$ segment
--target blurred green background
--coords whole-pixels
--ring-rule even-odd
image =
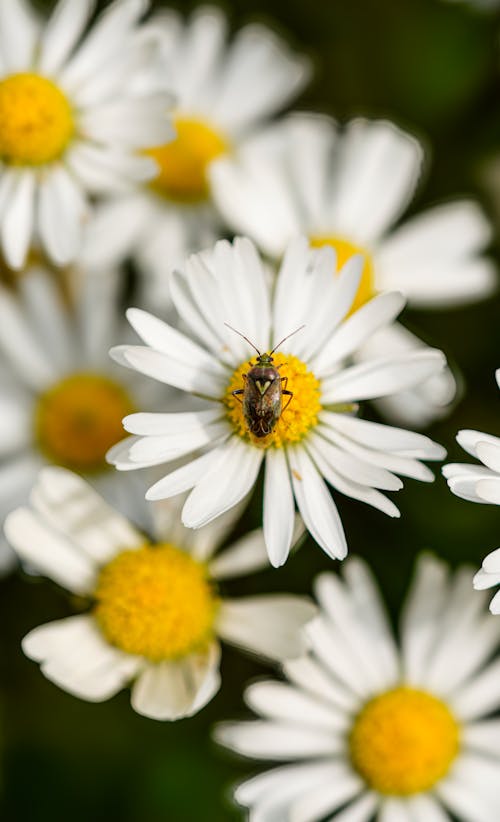
[[[173,724],[156,723],[138,716],[130,709],[128,692],[100,705],[87,704],[60,691],[40,675],[38,667],[21,656],[19,640],[33,626],[71,613],[64,596],[48,583],[15,575],[0,582],[1,664],[0,739],[2,774],[0,817],[9,822],[103,821],[140,822],[222,822],[243,817],[230,803],[230,785],[253,767],[217,749],[210,739],[210,727],[219,719],[246,715],[241,696],[244,683],[270,670],[228,648],[223,659],[223,687],[212,703],[198,717]],[[234,27],[257,19],[274,26],[314,59],[316,77],[295,107],[329,112],[342,120],[357,114],[389,118],[418,135],[428,147],[427,171],[411,210],[456,196],[476,194],[494,219],[500,220],[500,187],[496,194],[488,165],[500,151],[500,19],[455,3],[424,0],[239,0],[223,5]],[[486,553],[499,545],[498,508],[463,503],[450,494],[440,475],[432,487],[408,480],[396,499],[403,515],[399,521],[339,497],[338,502],[352,552],[365,556],[375,570],[393,613],[397,612],[410,577],[415,555],[424,548],[437,552],[454,565],[466,561],[476,567]],[[448,419],[433,428],[431,435],[447,447],[451,459],[463,458],[453,438],[459,428],[472,427],[500,434],[500,398],[492,375],[500,363],[499,297],[487,303],[450,312],[408,313],[406,322],[443,350],[462,372],[467,393]],[[280,571],[269,570],[231,586],[233,594],[278,590],[308,592],[312,576],[332,563],[310,542]],[[175,4],[185,12],[194,7],[192,3]]]

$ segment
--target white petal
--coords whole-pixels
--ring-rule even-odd
[[[294,495],[306,527],[313,537],[328,555],[333,558],[342,559],[347,555],[347,545],[341,521],[334,503],[325,484],[312,461],[304,449],[300,446],[288,449]]]
[[[352,366],[333,376],[323,382],[323,393],[322,400],[324,404],[343,403],[375,398],[402,391],[414,386],[443,369],[446,364],[446,359],[441,351],[431,349],[408,356],[373,360],[370,362]]]
[[[120,364],[124,364],[152,378],[184,391],[196,394],[206,398],[218,400],[223,390],[223,384],[220,377],[208,372],[197,361],[185,362],[172,355],[165,354],[145,346],[132,346],[126,345],[112,348],[110,352],[111,357]]]
[[[445,565],[432,557],[424,555],[419,561],[415,572],[413,584],[407,597],[401,618],[402,656],[403,671],[408,681],[418,683],[424,679],[430,653],[440,629],[440,617],[447,602],[447,570]]]
[[[263,532],[260,528],[247,534],[212,559],[209,566],[211,575],[217,579],[225,579],[245,575],[269,566],[269,559]],[[304,532],[304,526],[298,515],[294,520],[294,527],[292,537],[292,544],[299,540]]]
[[[153,719],[171,721],[192,715],[202,708],[213,696],[220,686],[219,668],[220,652],[218,645],[213,644],[205,654],[192,655],[178,661],[148,664],[134,685],[131,698],[132,706],[138,713]]]
[[[38,31],[35,15],[25,0],[10,0],[0,3],[0,50],[7,69],[9,73],[28,70],[31,65]]]
[[[48,679],[75,696],[91,701],[99,702],[107,699],[121,689],[138,670],[141,661],[135,657],[127,655],[109,645],[104,639],[92,617],[85,615],[72,617],[47,624],[34,629],[23,640],[22,645],[24,653],[41,664],[41,671]]]
[[[275,567],[279,567],[284,564],[288,556],[292,542],[294,523],[294,501],[286,457],[284,449],[271,449],[266,453],[264,484],[264,537],[271,564]]]
[[[105,563],[121,550],[132,549],[141,545],[146,541],[145,537],[124,517],[107,505],[101,497],[82,479],[75,474],[60,467],[47,467],[40,472],[31,496],[31,501],[35,509],[47,524],[65,536],[90,558],[99,563]]]
[[[330,224],[337,226],[337,233],[365,244],[377,239],[399,216],[413,195],[422,162],[422,149],[416,140],[387,121],[369,121],[357,119],[348,124],[346,133],[341,142],[338,160],[338,170],[329,216]]]
[[[376,256],[377,287],[383,290],[396,288],[402,290],[408,298],[411,305],[424,308],[458,305],[487,296],[495,287],[495,272],[490,262],[476,257],[490,242],[491,228],[485,216],[476,203],[469,201],[458,201],[434,207],[407,221],[383,242]]]
[[[78,594],[85,594],[92,590],[95,580],[95,565],[77,549],[68,538],[63,537],[45,525],[41,519],[26,508],[19,508],[8,515],[4,524],[5,535],[22,560],[30,564],[41,573],[45,574],[61,585]]]
[[[24,264],[32,236],[34,218],[35,176],[31,170],[17,172],[15,183],[10,198],[9,205],[3,216],[1,224],[1,233],[3,252],[8,265],[14,269],[20,269]]]
[[[59,266],[66,265],[74,259],[80,247],[83,225],[88,213],[88,207],[81,188],[67,170],[56,166],[50,172],[40,184],[39,189],[38,212],[38,226],[41,240],[50,258]]]
[[[463,686],[453,698],[452,709],[461,720],[474,720],[497,710],[500,705],[500,689],[499,685],[500,667],[499,660],[491,664]]]
[[[403,295],[397,292],[378,295],[360,308],[352,315],[346,319],[332,336],[313,363],[314,374],[320,376],[331,371],[332,365],[348,357],[367,341],[369,347],[371,337],[378,329],[394,320],[403,309],[405,302]]]
[[[336,810],[341,806],[361,793],[365,786],[360,777],[356,774],[344,763],[332,764],[332,770],[331,777],[325,784],[304,792],[302,796],[292,803],[290,809],[290,822],[318,822],[326,815]]]
[[[206,524],[235,505],[249,493],[255,483],[263,457],[262,451],[245,443],[234,435],[224,445],[221,450],[220,458],[194,487],[185,504],[182,515],[182,520],[186,527],[197,528]]]
[[[241,754],[250,757],[283,761],[292,760],[297,757],[304,758],[327,756],[334,754],[339,749],[336,737],[327,732],[314,729],[303,728],[282,723],[275,723],[264,721],[219,724],[216,728],[215,737],[218,742]]]
[[[143,0],[116,0],[101,13],[98,20],[73,57],[67,64],[61,75],[61,80],[66,88],[75,90],[91,74],[98,71],[111,56],[115,56],[120,49],[128,45],[127,41],[131,31],[146,7]]]
[[[165,499],[184,492],[194,487],[210,471],[213,466],[217,465],[222,457],[224,445],[223,446],[214,448],[201,456],[191,461],[168,474],[150,487],[146,494],[146,499],[152,501]]]
[[[212,103],[211,115],[224,129],[236,133],[249,129],[265,118],[277,112],[289,102],[302,88],[307,81],[310,71],[310,64],[305,58],[291,53],[285,43],[268,28],[255,24],[246,26],[238,32],[227,54],[217,88],[217,94]]]
[[[500,476],[489,479],[480,479],[476,485],[476,492],[481,499],[488,503],[500,505]]]
[[[346,688],[338,679],[331,676],[330,671],[311,655],[309,655],[286,661],[283,665],[284,673],[290,681],[306,692],[321,700],[331,704],[337,714],[348,716],[359,707],[358,702],[358,697],[354,695],[350,688]]]
[[[303,597],[281,594],[224,600],[217,619],[217,630],[222,639],[272,660],[281,661],[301,655],[304,650],[305,637],[301,633],[301,628],[315,616],[316,608],[309,599]]]
[[[40,53],[38,59],[38,68],[42,74],[51,75],[58,71],[65,61],[82,33],[94,8],[94,0],[61,0],[53,12],[45,29],[40,46]]]
[[[348,806],[334,817],[335,822],[369,822],[372,818],[375,812],[379,802],[379,797],[373,793],[366,793]]]
[[[293,686],[273,680],[256,681],[246,688],[244,696],[248,706],[262,717],[334,732],[344,733],[347,729],[349,720],[347,716],[343,716],[328,705]]]

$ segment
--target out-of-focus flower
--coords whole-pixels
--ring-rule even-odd
[[[314,245],[330,244],[336,251],[338,267],[351,253],[363,254],[364,268],[354,306],[360,306],[378,292],[395,289],[404,293],[410,307],[427,308],[457,305],[489,296],[495,285],[494,264],[480,256],[492,233],[478,205],[466,200],[437,206],[393,228],[413,196],[422,164],[422,149],[417,141],[388,122],[356,119],[340,130],[327,116],[295,114],[248,140],[236,157],[221,158],[209,169],[215,201],[229,225],[252,238],[269,257],[280,259],[289,241],[298,234],[306,234]],[[421,426],[444,414],[455,393],[455,381],[448,368],[411,391],[391,396],[381,403],[381,410],[391,419],[407,425]],[[361,363],[373,355],[374,346],[377,356],[400,354],[425,349],[425,343],[398,323],[385,328],[356,353]]]
[[[246,703],[263,718],[257,721],[223,724],[215,731],[218,741],[245,756],[288,763],[244,782],[235,790],[236,801],[251,810],[251,817],[263,822],[319,820],[327,817],[332,822],[449,822],[451,815],[467,822],[494,822],[500,817],[498,719],[486,718],[500,707],[499,661],[488,662],[500,640],[495,620],[483,611],[484,599],[470,589],[468,568],[461,569],[451,576],[443,562],[424,556],[418,564],[416,577],[403,612],[399,646],[395,641],[371,575],[365,563],[352,558],[343,566],[344,581],[330,573],[318,577],[316,588],[323,613],[306,628],[311,648],[309,654],[283,666],[289,682],[261,681],[246,689]]]
[[[57,286],[44,270],[40,269],[20,278],[17,295],[0,286],[0,421],[0,524],[11,509],[24,502],[40,467],[47,462],[63,465],[89,476],[110,501],[115,501],[123,484],[105,462],[105,454],[109,447],[123,437],[122,416],[146,403],[151,408],[156,407],[157,389],[150,393],[148,381],[127,378],[124,371],[116,368],[108,356],[109,347],[126,332],[118,292],[119,278],[111,273],[98,277],[80,276],[75,311],[70,310]]]
[[[146,345],[117,347],[110,353],[120,363],[205,400],[205,407],[197,413],[157,414],[133,414],[124,420],[125,428],[134,435],[113,448],[108,457],[121,471],[155,465],[182,458],[187,463],[158,481],[148,492],[148,499],[162,499],[193,488],[182,511],[184,525],[197,529],[232,507],[253,488],[261,465],[265,464],[264,499],[264,535],[272,565],[284,564],[291,544],[295,501],[312,536],[331,557],[344,558],[347,548],[341,521],[324,479],[343,494],[363,501],[394,517],[400,514],[392,502],[377,489],[398,490],[402,485],[397,473],[429,482],[434,474],[418,460],[443,458],[444,450],[423,435],[358,419],[355,415],[358,401],[391,394],[414,385],[443,369],[445,362],[442,352],[428,349],[400,357],[377,359],[344,369],[343,362],[378,329],[395,319],[405,301],[397,292],[377,296],[344,321],[358,290],[362,261],[360,257],[349,259],[336,279],[331,274],[336,258],[332,248],[311,249],[303,237],[289,246],[274,286],[268,280],[255,247],[248,239],[218,242],[210,255],[195,254],[186,261],[185,272],[172,275],[171,296],[188,333],[182,333],[138,308],[129,310],[128,319]],[[252,434],[245,405],[235,391],[242,393],[255,357],[251,344],[263,353],[277,347],[270,368],[252,384],[264,407]],[[228,321],[245,339],[224,327]],[[193,460],[193,451],[203,448],[205,453]],[[289,393],[281,400],[282,386]]]
[[[71,592],[91,600],[91,611],[34,628],[22,641],[25,655],[39,662],[46,677],[74,695],[90,701],[105,701],[132,680],[132,707],[138,712],[154,719],[173,720],[196,713],[213,698],[219,686],[220,639],[274,661],[282,662],[305,652],[301,629],[314,615],[316,609],[308,598],[281,594],[227,599],[218,592],[217,582],[251,572],[268,563],[262,533],[256,530],[221,552],[215,554],[232,522],[232,517],[196,532],[185,530],[179,522],[180,507],[174,501],[151,509],[156,520],[152,542],[129,521],[113,510],[80,478],[63,469],[54,467],[43,469],[31,496],[32,508],[20,508],[9,515],[5,524],[6,535],[21,558]]]
[[[21,268],[33,239],[39,241],[50,259],[57,265],[64,265],[73,260],[79,251],[84,221],[91,210],[89,199],[91,195],[120,191],[130,183],[149,179],[155,175],[156,166],[152,159],[138,154],[136,150],[148,142],[152,145],[163,144],[173,133],[168,111],[172,99],[169,94],[144,82],[152,56],[154,28],[141,28],[139,21],[147,5],[143,0],[115,0],[102,14],[86,37],[82,36],[94,6],[93,0],[60,0],[48,22],[43,26],[24,0],[8,0],[0,5],[0,241],[6,261],[13,268]],[[135,81],[134,75],[140,70],[144,78],[140,87]]]
[[[150,305],[168,304],[168,274],[192,252],[210,246],[223,232],[221,221],[213,205],[208,170],[217,157],[237,154],[242,141],[252,131],[280,110],[301,91],[309,76],[311,67],[306,59],[291,52],[285,42],[267,28],[260,25],[248,25],[237,33],[231,43],[227,44],[227,20],[216,7],[196,10],[186,23],[174,10],[161,13],[153,20],[164,34],[164,77],[176,95],[174,122],[177,134],[176,139],[164,146],[144,152],[158,163],[159,172],[153,181],[103,205],[90,225],[85,257],[88,265],[116,264],[131,254],[147,278],[147,300]]]
[[[444,466],[442,470],[451,491],[462,499],[478,503],[500,505],[500,437],[473,430],[461,430],[457,436],[457,440],[464,450],[472,456],[480,460],[481,465],[475,464],[451,463]],[[500,585],[500,548],[489,554],[483,562],[482,568],[474,578],[474,585],[478,590]],[[490,603],[491,613],[500,614],[500,595],[498,592]],[[500,389],[500,368],[496,372],[496,380]]]

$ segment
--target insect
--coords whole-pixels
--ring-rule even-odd
[[[268,353],[261,353],[249,339],[231,326],[225,323],[225,325],[244,339],[255,349],[258,355],[256,364],[250,363],[251,367],[247,373],[243,374],[244,388],[233,390],[232,394],[242,404],[244,418],[250,432],[258,438],[263,438],[269,435],[274,429],[279,419],[290,403],[294,393],[287,389],[288,377],[281,376],[279,372],[280,366],[273,366],[273,354],[280,345],[304,327],[304,325],[285,337]],[[283,408],[282,400],[283,395],[289,397]],[[239,399],[242,394],[244,399]]]

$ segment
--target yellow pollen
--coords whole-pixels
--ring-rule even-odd
[[[38,165],[51,162],[61,157],[74,132],[74,122],[71,107],[67,99],[60,89],[50,79],[31,73],[19,73],[8,76],[0,82],[0,158],[3,162],[15,165]]]
[[[428,693],[407,687],[401,686],[374,698],[365,705],[355,720],[349,739],[350,756],[354,767],[372,789],[382,794],[406,796],[429,790],[446,775],[459,750],[461,728],[445,703]]]
[[[360,283],[352,306],[348,316],[353,313],[372,298],[375,294],[375,276],[373,260],[371,254],[366,250],[358,246],[343,238],[332,236],[312,236],[310,240],[311,245],[317,248],[329,245],[335,249],[337,256],[337,274],[349,258],[356,254],[361,254],[364,260]]]
[[[106,467],[105,457],[107,450],[125,436],[122,424],[123,417],[132,412],[134,407],[128,393],[121,385],[102,375],[91,373],[76,373],[66,377],[51,387],[39,397],[35,409],[35,437],[40,449],[50,461],[79,472],[99,471]]]
[[[178,203],[191,204],[204,201],[209,197],[209,184],[207,174],[207,168],[212,160],[229,150],[227,141],[207,124],[198,120],[178,117],[175,121],[176,135],[174,140],[162,146],[147,149],[144,153],[156,161],[159,167],[159,174],[150,184],[154,191]]]
[[[101,570],[95,594],[94,616],[107,640],[127,653],[142,656],[156,662],[180,658],[190,653],[205,650],[214,634],[213,626],[219,603],[205,566],[175,546],[168,544],[145,545],[137,550],[126,550],[119,554]]]
[[[280,376],[288,379],[287,383],[283,382],[282,386],[293,393],[293,397],[282,395],[282,409],[290,402],[278,420],[274,429],[268,436],[259,439],[249,431],[243,414],[242,395],[234,397],[232,392],[245,386],[245,377],[256,361],[246,361],[234,372],[228,385],[224,399],[229,419],[240,436],[258,447],[267,448],[271,446],[280,448],[287,444],[299,442],[318,421],[318,415],[321,409],[320,392],[320,382],[302,361],[296,357],[278,352],[273,355],[273,367],[278,368]]]

